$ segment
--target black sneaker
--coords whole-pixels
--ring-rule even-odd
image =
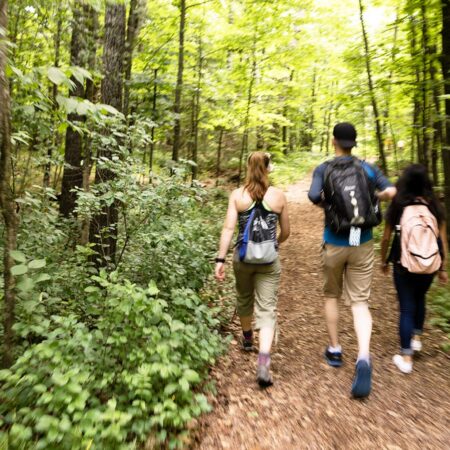
[[[335,367],[341,367],[343,363],[342,356],[342,352],[331,352],[327,346],[325,353],[324,354],[324,355],[327,362],[330,366]]]
[[[361,360],[356,363],[355,372],[354,378],[352,386],[351,393],[354,398],[362,398],[367,397],[370,393],[371,389],[371,385],[372,369],[371,363],[365,360]]]
[[[242,343],[242,349],[247,352],[249,352],[253,351],[253,340],[251,339],[247,339],[243,338]]]

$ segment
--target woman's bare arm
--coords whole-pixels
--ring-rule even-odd
[[[237,223],[238,213],[236,205],[236,191],[234,191],[230,196],[227,212],[224,224],[221,235],[219,249],[218,258],[225,259],[231,244],[235,229]],[[225,264],[217,261],[215,271],[215,276],[218,281],[223,281],[225,278]]]
[[[238,213],[235,200],[236,198],[236,191],[234,191],[230,196],[227,212],[224,224],[221,235],[219,250],[218,258],[225,258],[230,247],[231,242],[234,234],[235,228],[237,223]]]

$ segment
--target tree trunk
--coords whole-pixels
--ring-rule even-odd
[[[411,142],[411,149],[412,155],[417,155],[417,160],[420,164],[424,162],[424,147],[422,139],[423,135],[420,131],[421,126],[419,123],[420,115],[422,106],[420,100],[420,93],[421,79],[420,68],[416,61],[419,50],[417,47],[417,28],[414,17],[410,17],[411,45],[411,56],[414,63],[415,84],[416,88],[413,95],[413,124]],[[410,159],[413,161],[416,159],[412,158]]]
[[[391,54],[391,65],[387,79],[387,91],[386,95],[385,108],[383,114],[383,135],[386,136],[388,132],[389,125],[390,119],[390,109],[392,93],[392,81],[394,72],[396,56],[397,48],[398,33],[399,23],[398,14],[398,10],[397,10],[394,30],[393,43]]]
[[[179,154],[181,143],[181,103],[183,87],[184,56],[184,40],[186,17],[186,0],[180,0],[180,14],[179,37],[178,66],[174,106],[173,110],[174,114],[173,142],[172,157],[173,161],[177,162],[179,158]]]
[[[287,155],[289,150],[288,139],[288,127],[289,126],[285,125],[282,128],[282,141],[283,155]],[[290,98],[292,82],[294,77],[294,70],[291,70],[289,78],[289,86],[287,90],[287,94],[288,98]],[[283,115],[285,119],[288,119],[289,111],[287,99],[285,99],[283,110]]]
[[[202,84],[204,59],[203,54],[203,45],[202,38],[200,35],[199,39],[198,50],[198,66],[197,83],[194,96],[194,100],[193,107],[194,105],[193,116],[193,130],[192,155],[192,159],[195,164],[192,168],[192,180],[197,179],[198,173],[198,133],[200,113],[201,106],[200,105]]]
[[[97,67],[97,55],[96,55],[99,42],[98,41],[98,13],[94,8],[90,8],[89,16],[88,49],[89,54],[88,59],[88,66],[91,73],[95,71]],[[84,138],[83,147],[83,162],[82,166],[83,180],[82,185],[83,191],[88,192],[90,188],[90,180],[92,165],[92,140],[90,136],[86,135]],[[90,223],[89,218],[85,218],[81,225],[81,230],[80,241],[81,245],[87,245],[89,241]],[[97,88],[93,80],[86,80],[85,99],[86,99],[93,103],[95,99]]]
[[[62,181],[60,204],[60,213],[66,217],[72,214],[76,206],[77,194],[75,190],[82,188],[83,180],[83,175],[81,166],[82,158],[83,136],[69,124],[73,124],[85,123],[86,116],[75,113],[68,114],[69,125],[66,132],[65,145],[64,171]],[[86,40],[87,28],[87,18],[86,9],[83,5],[75,3],[73,13],[71,48],[70,62],[72,66],[79,66],[87,69],[87,56],[88,52]],[[70,96],[84,98],[85,94],[84,85],[72,76],[74,87],[70,92]]]
[[[382,168],[385,174],[388,174],[386,158],[384,148],[384,144],[382,132],[382,125],[377,102],[375,92],[372,76],[370,55],[368,39],[365,27],[364,19],[363,15],[364,11],[363,7],[362,0],[359,0],[360,16],[365,52],[365,60],[368,79],[369,90],[373,112],[375,117],[376,137]]]
[[[124,102],[123,111],[125,116],[128,116],[129,112],[130,88],[129,83],[131,79],[133,53],[140,26],[144,12],[143,0],[130,0],[129,12],[127,28],[127,34],[125,46],[125,59],[124,63],[125,69]]]
[[[313,145],[314,145],[315,135],[314,131],[315,121],[314,109],[316,100],[317,80],[317,70],[314,66],[313,74],[311,92],[311,98],[309,112],[308,129],[307,136],[308,138],[307,143],[307,147],[308,151],[312,151]]]
[[[442,149],[444,139],[443,134],[443,129],[445,125],[445,120],[442,119],[441,97],[444,93],[442,89],[442,84],[437,75],[437,70],[436,63],[433,61],[437,51],[436,47],[433,45],[432,60],[430,63],[430,77],[432,88],[432,95],[433,103],[432,108],[433,114],[431,117],[431,125],[436,132],[433,141],[431,156],[431,166],[434,185],[438,187],[440,183],[438,166],[440,150]]]
[[[126,13],[124,4],[107,2],[105,20],[105,30],[103,58],[104,76],[101,87],[102,102],[112,106],[119,111],[123,109],[123,66],[125,46],[125,31]],[[118,214],[116,201],[110,205],[104,204],[99,215],[92,219],[91,226],[91,240],[94,244],[94,248],[100,257],[100,265],[105,266],[114,262],[116,251]],[[113,171],[108,168],[103,167],[97,163],[95,179],[96,184],[107,182],[113,180],[115,176]],[[109,147],[99,148],[98,157],[112,159],[113,153]]]
[[[47,161],[45,167],[43,182],[44,187],[48,187],[50,183],[51,165],[51,161],[53,154],[53,146],[58,144],[59,138],[59,134],[55,129],[54,131],[53,141],[49,144],[47,152]],[[54,66],[59,68],[60,58],[61,37],[62,31],[62,20],[60,7],[60,3],[58,1],[57,16],[58,14],[57,23],[57,28],[55,38],[55,43]],[[58,86],[55,84],[53,84],[52,89],[52,96],[53,110],[56,111],[58,107],[56,99],[58,94]]]
[[[442,157],[444,169],[445,185],[444,184],[445,202],[447,213],[450,216],[450,0],[442,0],[442,15],[443,19],[441,35],[442,37],[442,66],[444,82],[444,88],[446,96],[445,103],[446,124],[445,131],[445,139],[442,146]],[[450,243],[450,217],[447,217],[447,228],[449,241]]]
[[[432,149],[432,132],[430,120],[431,116],[429,90],[429,54],[428,31],[426,4],[423,0],[421,3],[422,27],[422,87],[421,85],[422,93],[422,119],[423,163],[427,169],[430,173],[430,157]]]
[[[242,180],[243,171],[244,159],[248,151],[248,146],[249,122],[251,106],[253,99],[253,87],[255,82],[256,76],[256,67],[257,69],[255,51],[254,49],[253,54],[253,59],[251,72],[249,84],[247,94],[247,104],[244,119],[244,132],[243,132],[241,148],[239,163],[239,168],[237,184],[239,187]]]
[[[149,182],[152,183],[153,164],[155,147],[155,125],[153,125],[151,131],[151,142],[150,146],[149,165]],[[152,98],[152,121],[154,122],[156,121],[157,101],[157,93],[158,95],[157,87],[157,83],[158,67],[154,71],[153,97]]]
[[[224,131],[223,127],[220,127],[217,151],[216,168],[216,188],[219,184],[219,180],[221,169],[221,162],[222,144]]]
[[[3,264],[4,295],[3,330],[3,348],[2,367],[10,367],[14,358],[14,336],[13,327],[15,320],[15,280],[11,272],[11,268],[14,264],[11,253],[16,247],[18,222],[16,212],[15,197],[11,187],[11,110],[9,86],[6,74],[8,44],[6,38],[6,34],[8,27],[8,0],[2,0],[0,6],[0,124],[0,205],[5,226],[4,235]]]

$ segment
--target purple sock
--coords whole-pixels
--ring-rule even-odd
[[[270,366],[271,358],[269,353],[261,353],[261,351],[258,355],[258,365]]]
[[[243,331],[243,335],[245,340],[250,340],[248,341],[252,340],[253,333],[252,330],[248,330],[250,331]]]

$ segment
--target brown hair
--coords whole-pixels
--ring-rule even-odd
[[[246,189],[253,200],[258,201],[262,201],[264,196],[266,193],[269,186],[268,169],[270,162],[270,154],[261,151],[257,151],[250,154],[247,161],[247,174],[244,189]]]

